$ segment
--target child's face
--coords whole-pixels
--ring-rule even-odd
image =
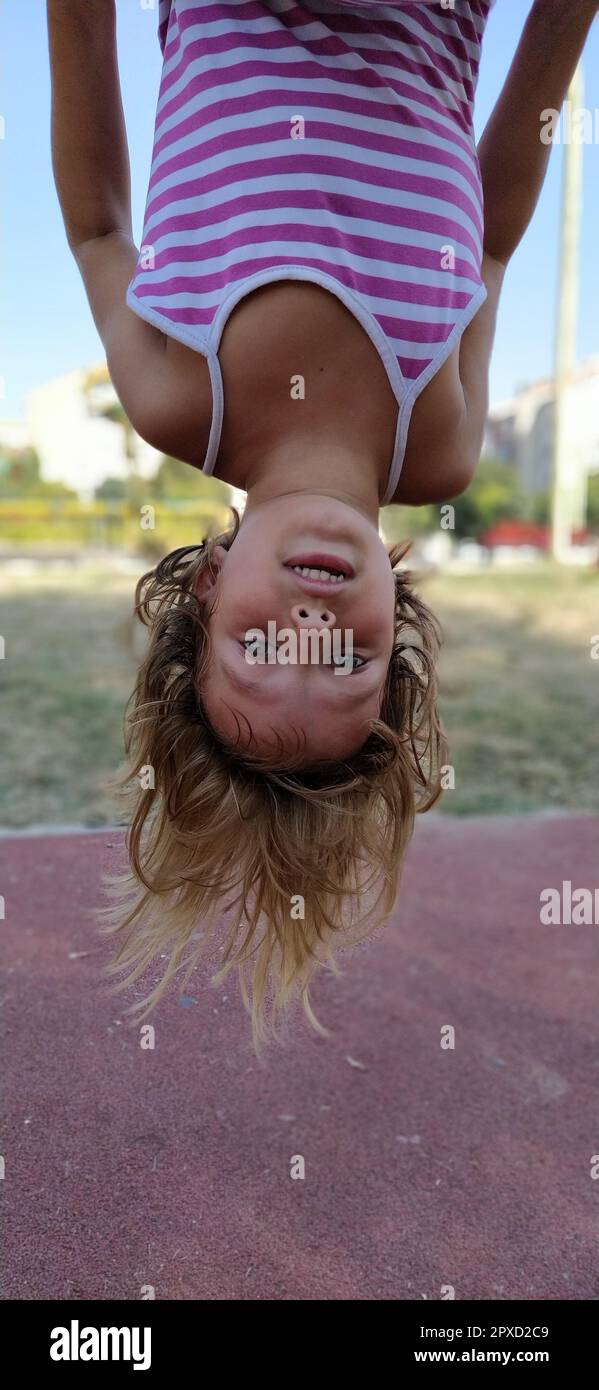
[[[302,764],[352,756],[368,738],[370,720],[378,717],[394,639],[395,589],[389,557],[374,524],[353,507],[327,496],[293,495],[249,508],[230,551],[218,547],[214,559],[220,570],[214,584],[205,575],[198,588],[199,595],[216,604],[209,620],[211,659],[201,690],[203,707],[216,733],[226,742],[262,754],[294,756],[300,747]],[[247,635],[257,628],[268,637],[269,623],[290,658],[286,663],[255,660],[257,650]],[[310,579],[297,574],[290,564],[301,560],[302,568],[320,568],[325,556],[346,572],[342,582]],[[312,655],[300,637],[301,628],[330,632]],[[341,658],[343,672],[335,674]]]

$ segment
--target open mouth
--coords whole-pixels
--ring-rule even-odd
[[[327,554],[315,553],[296,555],[286,562],[284,567],[291,570],[303,580],[334,586],[354,577],[354,570],[350,563],[340,557]]]

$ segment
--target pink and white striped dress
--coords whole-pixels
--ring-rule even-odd
[[[213,420],[203,471],[212,472],[217,461],[223,416],[223,390],[218,351],[226,319],[241,298],[260,285],[282,279],[313,280],[335,294],[353,312],[378,349],[400,409],[385,501],[392,497],[399,479],[413,403],[444,361],[486,297],[482,282],[483,198],[473,130],[473,106],[483,36],[492,0],[270,0],[160,0],[159,31],[164,59],[157,114],[152,168],[139,262],[126,299],[132,310],[208,358],[213,394]]]

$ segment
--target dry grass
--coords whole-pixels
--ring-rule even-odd
[[[3,690],[0,706],[0,728],[6,763],[0,794],[0,824],[7,826],[65,823],[106,824],[116,821],[115,804],[106,784],[115,773],[122,758],[122,724],[124,705],[134,678],[135,665],[124,631],[131,610],[135,576],[90,566],[20,577],[2,577],[3,630],[7,653],[0,672]]]
[[[597,785],[599,662],[591,659],[591,637],[599,632],[599,575],[546,569],[523,574],[498,573],[468,576],[437,576],[420,587],[441,618],[447,636],[443,662],[443,713],[450,739],[457,786],[444,797],[444,812],[524,811],[552,807],[597,810],[599,798]],[[0,795],[0,824],[6,826],[70,823],[113,824],[118,814],[107,785],[122,759],[121,719],[136,667],[125,637],[136,576],[87,564],[83,568],[1,577],[6,657],[0,667],[3,690],[0,718],[5,767]]]
[[[591,811],[599,806],[597,770],[599,747],[599,662],[591,658],[591,638],[599,632],[599,574],[548,567],[521,574],[495,572],[478,576],[438,576],[422,590],[442,619],[446,638],[442,666],[443,711],[456,778],[456,788],[444,798],[444,810],[460,813],[506,811],[522,812],[544,807]]]

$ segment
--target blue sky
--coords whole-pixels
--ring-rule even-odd
[[[0,239],[4,360],[0,365],[6,384],[5,400],[0,403],[0,414],[7,419],[21,419],[27,391],[72,369],[101,359],[102,351],[75,267],[66,245],[51,173],[49,138],[50,94],[44,0],[5,0],[1,8],[0,40],[5,58],[3,105],[7,136],[0,146],[4,195]],[[491,403],[502,401],[516,386],[549,373],[552,365],[562,149],[553,149],[549,173],[535,221],[510,267],[502,302],[491,380]],[[154,115],[160,72],[160,52],[156,35],[156,10],[142,8],[142,0],[118,0],[121,76],[130,143],[136,237],[140,237],[151,152]],[[599,352],[599,274],[597,255],[599,223],[599,145],[585,145],[584,215],[578,357]],[[477,127],[480,132],[499,92],[532,0],[498,0],[489,24],[478,93]],[[586,107],[599,109],[599,19],[591,34],[585,54]]]

